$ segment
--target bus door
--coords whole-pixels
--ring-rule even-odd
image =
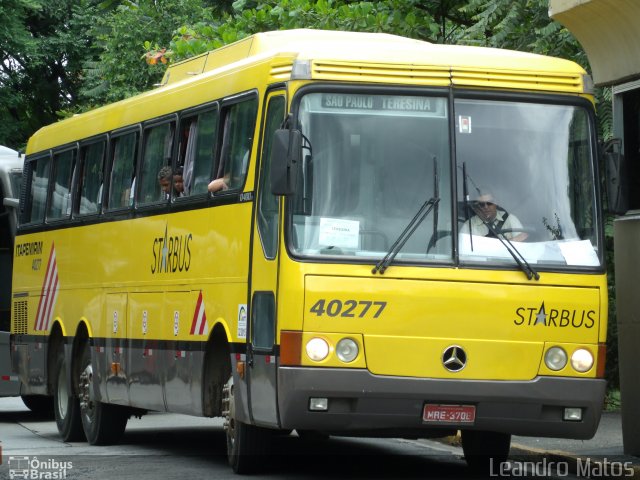
[[[271,193],[269,177],[270,167],[270,155],[273,133],[281,124],[284,118],[286,100],[283,91],[269,93],[266,99],[266,114],[263,119],[263,132],[260,165],[257,182],[257,190],[252,250],[251,281],[251,300],[249,326],[247,341],[247,377],[249,396],[249,407],[251,418],[256,424],[274,426],[278,425],[276,373],[277,375],[276,325],[278,269],[279,198]]]

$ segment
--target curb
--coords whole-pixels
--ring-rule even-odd
[[[504,471],[493,471],[491,476],[496,478],[505,477],[510,478],[514,477],[547,478],[551,475],[562,478],[562,476],[573,475],[579,478],[598,479],[623,479],[640,480],[640,458],[622,455],[605,456],[601,455],[583,455],[557,450],[545,450],[512,442],[507,466]],[[434,440],[446,445],[461,448],[459,432],[458,434]],[[556,467],[560,464],[562,472],[556,473]]]
[[[635,457],[621,456],[616,455],[609,457],[594,455],[580,455],[568,452],[553,450],[548,451],[525,446],[517,443],[512,443],[509,461],[517,466],[521,463],[536,464],[544,471],[542,476],[546,476],[549,472],[544,470],[558,466],[566,468],[566,473],[578,476],[578,478],[603,479],[618,479],[622,478],[640,480],[640,464]]]

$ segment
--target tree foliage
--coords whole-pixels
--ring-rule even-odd
[[[80,72],[84,52],[89,42],[86,32],[92,6],[89,0],[74,1],[68,0],[45,1],[33,0],[4,0],[0,5],[0,53],[2,57],[0,64],[0,112],[0,143],[16,147],[24,146],[27,136],[40,127],[56,120],[59,112],[75,102],[81,79]]]
[[[235,41],[257,32],[282,29],[309,28],[390,33],[437,43],[484,45],[549,54],[575,60],[588,69],[586,56],[569,32],[548,17],[547,0],[397,0],[365,1],[339,0],[6,0],[0,6],[0,49],[3,61],[0,65],[0,101],[2,120],[0,124],[0,142],[15,147],[23,145],[34,130],[65,115],[122,99],[150,88],[161,79],[166,63],[178,61]],[[597,106],[605,119],[610,117],[609,102],[603,101]],[[604,122],[602,131],[607,136],[609,122]]]
[[[155,44],[168,44],[176,30],[182,25],[200,21],[208,23],[213,21],[213,16],[216,11],[203,0],[142,0],[137,2],[127,1],[101,3],[103,13],[95,17],[95,22],[90,31],[94,43],[91,55],[86,57],[83,66],[84,81],[80,92],[81,98],[77,108],[83,109],[119,100],[151,88],[162,76],[164,68],[155,64],[145,68],[142,59],[145,53],[145,41],[153,37]]]
[[[151,41],[146,44],[148,48],[147,58],[150,64],[166,59],[177,61],[211,50],[258,32],[287,29],[308,28],[351,31],[384,32],[440,43],[452,43],[463,33],[465,25],[471,25],[470,17],[459,9],[466,2],[459,0],[386,0],[376,2],[362,1],[326,0],[268,0],[258,2],[254,0],[236,0],[228,11],[213,23],[202,21],[179,28],[168,45]]]

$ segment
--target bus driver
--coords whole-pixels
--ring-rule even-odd
[[[479,191],[479,195],[471,205],[475,215],[464,223],[460,231],[461,234],[470,234],[488,237],[495,237],[494,233],[490,230],[486,223],[491,224],[496,232],[502,232],[506,238],[512,241],[524,241],[528,237],[528,233],[524,232],[522,224],[514,214],[510,214],[496,203],[494,195],[488,190]]]

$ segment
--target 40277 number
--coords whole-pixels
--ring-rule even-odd
[[[387,306],[387,301],[350,300],[343,301],[336,299],[327,300],[325,299],[320,299],[310,308],[310,312],[319,316],[326,315],[330,317],[357,317],[362,318],[370,314],[374,318],[378,318]]]

